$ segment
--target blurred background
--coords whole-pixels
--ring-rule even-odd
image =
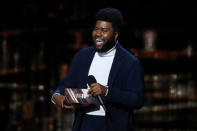
[[[0,130],[5,131],[70,131],[72,126],[73,118],[73,110],[62,110],[56,107],[51,103],[50,99],[51,92],[55,89],[62,78],[66,76],[68,70],[74,54],[81,49],[92,45],[91,34],[95,22],[94,17],[98,9],[106,7],[114,7],[119,9],[122,13],[125,19],[124,28],[120,35],[120,41],[122,45],[141,60],[144,72],[145,88],[145,106],[139,110],[135,110],[135,121],[136,131],[192,131],[197,130],[197,93],[196,76],[197,58],[196,45],[197,9],[195,3],[190,1],[152,0],[136,0],[124,1],[104,0],[95,1],[87,0],[54,0],[50,1],[42,0],[24,0],[14,1],[9,0],[0,2],[0,117]]]

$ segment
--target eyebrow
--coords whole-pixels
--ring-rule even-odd
[[[108,27],[102,27],[100,28],[95,26],[94,28],[105,29],[111,29]]]

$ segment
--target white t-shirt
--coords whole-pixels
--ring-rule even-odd
[[[110,50],[106,52],[102,53],[100,53],[96,52],[95,54],[89,70],[89,74],[87,75],[93,75],[97,81],[97,83],[99,83],[104,86],[107,86],[108,80],[109,75],[114,58],[116,50],[115,46]],[[100,110],[89,112],[85,114],[91,115],[104,116],[105,116],[105,112],[102,106],[100,106]]]

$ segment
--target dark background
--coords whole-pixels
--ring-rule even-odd
[[[28,59],[38,51],[42,42],[48,58],[51,60],[56,59],[59,61],[66,59],[61,57],[64,55],[64,49],[68,45],[74,43],[75,39],[72,32],[81,29],[86,31],[83,34],[83,43],[90,45],[92,44],[91,39],[91,32],[94,25],[94,18],[96,11],[101,8],[108,7],[114,7],[119,9],[123,14],[125,21],[125,26],[120,36],[120,40],[123,46],[128,49],[134,48],[138,48],[142,49],[144,47],[143,34],[146,29],[153,29],[157,32],[156,47],[157,49],[168,50],[185,50],[190,43],[192,46],[193,50],[196,50],[196,41],[195,37],[196,31],[196,23],[197,9],[193,1],[163,0],[152,0],[148,1],[144,0],[119,1],[107,0],[94,1],[88,0],[61,0],[57,1],[35,0],[13,1],[9,0],[5,2],[0,1],[0,25],[1,39],[3,39],[6,31],[12,30],[16,30],[20,32],[20,35],[15,35],[11,34],[7,36],[13,38],[9,39],[10,45],[13,50],[22,50],[23,54],[25,54],[26,58],[20,58],[28,64]]]
[[[190,94],[185,97],[173,98],[154,97],[154,92],[157,96],[158,90],[161,94],[169,93],[170,88],[168,84],[172,81],[178,91],[181,84],[180,90],[184,92],[191,89],[196,94],[196,72],[194,67],[197,65],[196,60],[197,40],[196,39],[197,19],[197,9],[194,1],[162,0],[131,0],[125,1],[121,0],[117,1],[113,0],[100,0],[96,1],[92,0],[22,0],[14,1],[9,0],[0,2],[0,56],[3,54],[1,41],[6,40],[9,57],[8,65],[6,68],[7,72],[2,73],[3,58],[0,57],[0,85],[1,89],[0,106],[0,114],[2,118],[0,125],[4,129],[10,131],[12,127],[16,130],[44,130],[44,125],[54,126],[51,130],[57,130],[58,121],[66,122],[57,118],[52,115],[61,112],[54,109],[54,105],[51,104],[50,97],[50,93],[56,88],[59,81],[59,72],[61,65],[65,64],[69,65],[72,60],[73,55],[80,49],[92,45],[91,34],[95,22],[94,17],[99,8],[110,7],[118,8],[122,13],[125,21],[123,30],[120,35],[120,42],[128,50],[133,49],[144,50],[144,41],[143,37],[146,30],[151,29],[155,30],[157,35],[156,42],[156,51],[185,51],[190,44],[194,55],[190,58],[184,56],[180,58],[175,55],[168,58],[147,58],[142,55],[139,57],[142,61],[144,68],[145,74],[148,79],[146,82],[147,100],[144,108],[152,109],[151,112],[145,112],[139,113],[138,129],[154,128],[160,130],[173,130],[184,128],[183,130],[196,129],[196,104],[191,104],[181,109],[178,108],[172,111],[169,109],[163,112],[155,112],[152,107],[158,104],[165,108],[172,104],[179,104],[196,101],[197,97]],[[33,118],[26,120],[22,118],[23,114],[22,108],[27,101],[31,103],[35,106]],[[22,104],[13,113],[9,103],[13,103],[12,96],[14,94],[21,99],[18,102]],[[13,57],[15,52],[18,52],[20,56],[18,63],[18,69],[25,69],[17,72],[7,73],[15,67]],[[154,83],[155,74],[159,78],[158,83],[166,86],[156,89]],[[10,85],[11,84],[26,85],[18,89]],[[79,39],[80,46],[75,46]],[[173,76],[177,76],[173,80],[169,79]],[[39,89],[40,85],[44,86],[44,89]],[[76,32],[81,32],[79,37]],[[17,116],[15,119],[11,116]],[[158,118],[165,122],[157,120]],[[175,126],[179,124],[183,126]]]
[[[32,33],[35,28],[39,29],[43,31],[38,37],[40,37],[39,39],[47,41],[47,43],[53,44],[54,41],[58,41],[60,43],[64,43],[66,38],[64,36],[71,30],[82,28],[87,28],[90,32],[94,23],[94,16],[97,10],[104,7],[113,7],[117,8],[121,10],[125,19],[126,27],[124,31],[124,35],[122,35],[124,43],[123,44],[127,47],[137,47],[142,48],[143,46],[141,41],[141,34],[145,29],[152,28],[157,30],[158,34],[157,49],[167,49],[171,50],[182,49],[186,47],[188,43],[192,43],[195,48],[196,38],[195,40],[196,24],[197,9],[193,1],[150,0],[151,1],[141,0],[122,1],[102,0],[98,1],[84,0],[79,0],[65,1],[61,0],[57,1],[35,0],[13,1],[9,0],[5,2],[0,2],[0,17],[1,15],[0,28],[1,32],[10,29],[17,29],[21,30],[22,34],[28,33]],[[88,36],[84,40],[89,42],[90,37]],[[53,42],[50,41],[49,38],[53,40]],[[27,39],[29,38],[23,36]]]

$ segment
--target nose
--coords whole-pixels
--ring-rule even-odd
[[[96,36],[101,36],[102,35],[102,31],[101,30],[97,30],[96,32]]]

